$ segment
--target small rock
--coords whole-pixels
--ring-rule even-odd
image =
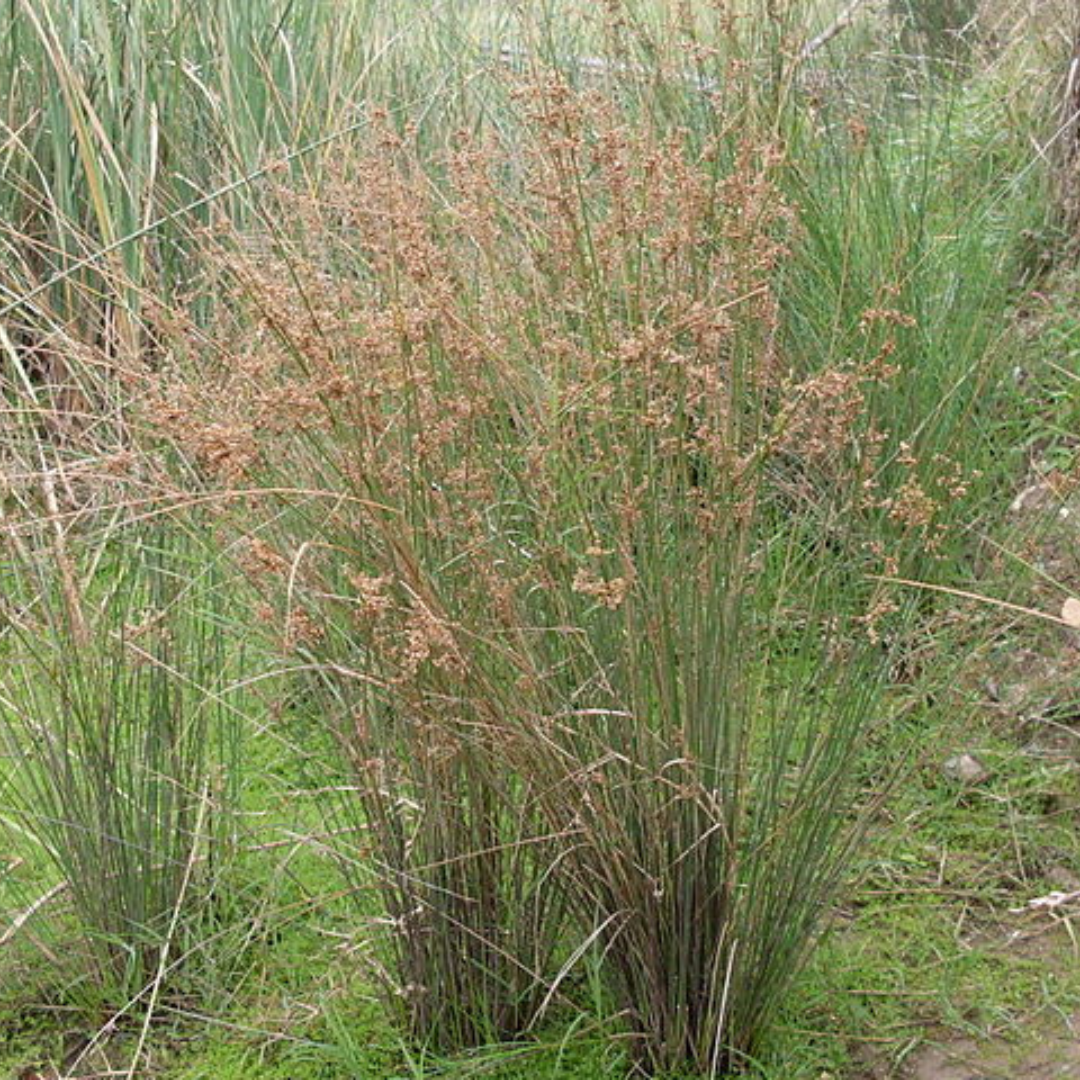
[[[1075,892],[1080,891],[1080,879],[1071,870],[1059,865],[1053,865],[1045,872],[1046,881],[1057,889],[1067,892]]]
[[[1010,505],[1009,509],[1012,514],[1020,514],[1043,511],[1051,504],[1055,497],[1054,489],[1044,480],[1040,480],[1025,488],[1017,494]]]
[[[942,774],[951,782],[967,785],[974,785],[986,781],[990,776],[989,770],[974,756],[968,753],[964,753],[947,759],[942,766]]]

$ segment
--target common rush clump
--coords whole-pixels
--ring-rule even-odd
[[[383,975],[414,1037],[446,1049],[525,1033],[558,997],[570,968],[592,943],[640,1065],[652,1072],[689,1065],[712,1075],[750,1060],[812,943],[843,870],[859,817],[851,813],[854,775],[886,674],[879,624],[902,627],[903,613],[830,554],[831,532],[810,535],[789,521],[791,462],[856,504],[916,529],[930,525],[931,497],[908,482],[884,493],[873,482],[884,433],[874,438],[873,392],[897,375],[890,358],[910,316],[884,303],[863,312],[868,356],[800,370],[784,352],[778,286],[802,232],[798,213],[782,194],[788,155],[779,137],[739,137],[720,119],[711,133],[653,126],[609,95],[578,90],[555,70],[539,70],[510,89],[524,123],[507,142],[497,129],[458,130],[439,154],[377,112],[368,146],[302,191],[284,179],[266,194],[284,223],[258,250],[219,238],[208,248],[231,312],[201,349],[194,333],[155,380],[150,416],[208,482],[289,495],[268,515],[245,503],[243,561],[268,631],[318,677],[323,712],[354,771],[370,852],[386,907]]]

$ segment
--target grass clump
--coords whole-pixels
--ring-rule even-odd
[[[191,563],[174,538],[160,532],[128,537],[124,563],[111,568],[107,583],[81,603],[77,622],[57,600],[45,566],[14,563],[25,587],[37,583],[40,590],[5,620],[6,670],[0,682],[0,719],[10,767],[7,779],[9,814],[46,860],[66,892],[93,959],[97,983],[114,1007],[146,994],[197,946],[216,867],[231,831],[228,807],[238,725],[225,698],[228,659],[213,603],[214,582],[203,576],[189,581]]]

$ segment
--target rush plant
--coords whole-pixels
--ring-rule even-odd
[[[209,872],[229,835],[229,768],[234,765],[237,724],[225,695],[229,669],[223,634],[214,612],[214,582],[207,571],[197,574],[177,535],[146,531],[124,534],[124,562],[109,566],[106,585],[81,598],[79,619],[57,594],[47,558],[26,564],[28,545],[5,563],[5,581],[29,602],[5,614],[5,670],[0,679],[0,723],[8,760],[8,809],[24,835],[32,838],[64,887],[86,939],[99,982],[113,1004],[136,1000],[173,969],[195,941],[193,912],[203,904],[213,879]]]
[[[786,519],[788,460],[816,462],[855,498],[873,465],[857,450],[875,385],[887,380],[888,324],[866,363],[842,362],[801,379],[781,349],[777,288],[799,226],[778,182],[786,166],[782,145],[642,128],[636,114],[547,70],[512,90],[530,132],[512,145],[463,132],[445,154],[428,160],[385,116],[374,116],[370,145],[314,191],[278,186],[279,221],[303,221],[303,234],[282,229],[255,255],[226,244],[209,252],[231,296],[211,352],[184,350],[157,381],[149,415],[207,481],[286,494],[271,516],[242,518],[244,562],[269,630],[317,676],[324,712],[352,764],[390,930],[386,972],[414,1036],[445,1049],[528,1031],[558,994],[572,963],[594,944],[641,1067],[653,1072],[690,1065],[711,1075],[748,1061],[814,941],[861,818],[851,812],[853,786],[886,671],[879,622],[900,629],[902,616],[828,557],[829,529],[812,536]]]

